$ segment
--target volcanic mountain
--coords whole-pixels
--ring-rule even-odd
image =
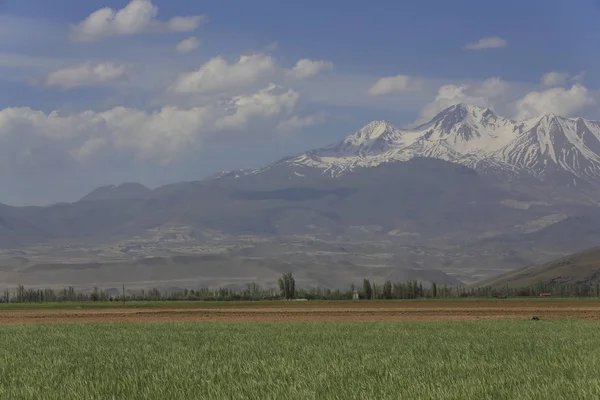
[[[172,184],[151,190],[135,183],[100,188],[79,201],[44,207],[12,207],[0,205],[0,249],[28,248],[23,251],[5,253],[11,257],[31,257],[38,263],[56,263],[59,257],[94,263],[148,256],[169,257],[174,254],[222,252],[238,260],[267,260],[317,266],[324,275],[335,262],[368,268],[433,269],[467,282],[481,280],[513,268],[538,264],[600,243],[600,122],[546,115],[519,122],[499,116],[489,109],[459,104],[443,110],[429,122],[412,129],[400,129],[385,121],[374,121],[335,144],[278,161],[263,168],[222,173],[205,180]],[[4,262],[1,253],[0,266],[10,274],[16,273],[11,260]]]
[[[508,177],[522,175],[562,184],[572,185],[582,181],[596,184],[600,182],[600,122],[576,118],[568,118],[548,114],[522,121],[516,121],[498,116],[491,109],[462,104],[458,104],[445,109],[430,121],[413,129],[400,129],[385,121],[374,121],[344,139],[338,143],[280,161],[291,166],[308,166],[319,169],[335,177],[357,168],[376,166],[386,162],[405,161],[420,157],[434,158],[461,164],[483,173],[499,174]]]

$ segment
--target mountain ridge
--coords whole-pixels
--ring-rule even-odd
[[[99,187],[80,199],[80,201],[114,200],[142,198],[150,194],[151,190],[145,186],[139,183],[126,182],[119,185],[108,185]]]
[[[522,288],[533,287],[540,284],[552,286],[568,284],[579,285],[583,284],[588,285],[593,285],[600,284],[600,264],[599,260],[600,252],[600,246],[589,249],[572,254],[541,264],[535,265],[531,265],[508,272],[472,285],[474,287],[488,287],[501,290],[507,288],[520,289]]]
[[[464,165],[484,173],[500,174],[509,177],[523,175],[544,181],[552,181],[565,185],[575,185],[579,182],[600,183],[600,122],[576,118],[569,118],[548,114],[521,121],[517,121],[496,115],[491,109],[462,104],[457,104],[447,108],[426,123],[411,129],[398,128],[386,121],[374,121],[337,143],[280,160],[277,164],[285,163],[291,166],[306,166],[318,169],[335,177],[359,167],[371,167],[387,162],[407,161],[419,157],[435,158]],[[261,169],[249,172],[255,173]]]
[[[201,181],[209,182],[258,174],[283,166],[289,170],[285,172],[290,180],[304,175],[307,168],[334,178],[358,168],[372,167],[391,162],[404,162],[416,158],[433,158],[463,165],[480,173],[497,175],[506,180],[521,178],[548,181],[570,187],[579,184],[591,184],[600,188],[600,121],[586,120],[582,118],[567,118],[548,113],[522,121],[499,116],[491,109],[460,103],[446,108],[429,121],[414,128],[399,128],[384,120],[373,120],[359,130],[332,144],[295,155],[285,157],[263,167],[218,172]],[[139,183],[125,183],[97,188],[80,200],[87,200],[141,198],[154,192]]]

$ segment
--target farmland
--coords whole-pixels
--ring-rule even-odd
[[[0,307],[0,334],[4,342],[0,349],[0,398],[37,399],[103,399],[108,398],[181,399],[194,398],[319,399],[326,398],[497,399],[598,398],[600,394],[600,368],[597,362],[600,356],[600,301],[554,301],[454,301],[363,302],[183,303],[104,307],[100,304],[66,304],[36,308],[13,305]],[[532,315],[539,316],[539,321],[530,321]]]
[[[507,300],[465,299],[406,301],[347,301],[329,302],[325,301],[303,302],[276,301],[242,302],[135,302],[10,304],[0,306],[0,324],[20,323],[137,322],[349,322],[435,321],[526,319],[536,316],[544,320],[568,319],[591,320],[600,320],[600,301],[596,298],[581,299],[529,299]]]

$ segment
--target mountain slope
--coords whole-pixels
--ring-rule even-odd
[[[42,229],[30,223],[22,217],[24,213],[39,209],[38,207],[26,207],[18,208],[0,204],[0,248],[6,248],[17,247],[21,245],[42,240],[47,239],[51,236]]]
[[[28,260],[0,260],[0,289],[23,284],[27,286],[62,287],[69,285],[87,289],[96,286],[103,288],[118,288],[124,284],[130,289],[157,287],[161,289],[172,287],[184,287],[197,289],[199,287],[243,287],[252,282],[268,287],[277,285],[278,278],[284,273],[293,271],[298,286],[345,289],[352,283],[359,285],[363,277],[382,284],[385,279],[404,280],[420,280],[425,285],[433,281],[443,285],[451,285],[462,284],[459,280],[436,270],[426,269],[415,270],[398,266],[388,267],[368,268],[348,262],[331,262],[323,263],[315,260],[299,262],[294,260],[273,257],[251,259],[218,254],[164,256],[163,257],[150,257],[133,260],[113,262],[91,261],[75,263],[35,263]]]
[[[447,108],[427,123],[410,130],[399,129],[384,121],[375,121],[336,144],[280,161],[295,166],[310,166],[336,176],[359,167],[368,167],[395,161],[404,161],[418,157],[431,157],[462,164],[482,172],[513,176],[523,175],[546,181],[570,185],[577,184],[577,181],[599,183],[600,179],[600,122],[561,117],[550,114],[523,121],[515,121],[497,116],[492,110],[461,104]]]
[[[81,199],[81,201],[111,200],[134,199],[139,198],[143,198],[149,195],[151,191],[150,189],[138,183],[124,183],[120,185],[111,185],[100,187],[96,189]]]
[[[600,247],[596,247],[591,249],[567,256],[551,262],[542,265],[530,266],[516,270],[482,282],[476,285],[481,287],[504,288],[523,288],[536,285],[541,282],[545,284],[595,284],[600,283]]]
[[[32,209],[17,209],[21,221],[53,238],[85,238],[136,235],[145,230],[168,225],[192,226],[197,229],[211,229],[230,234],[253,234],[278,235],[308,233],[316,231],[340,234],[350,237],[357,226],[379,226],[385,236],[388,231],[402,231],[428,238],[446,235],[471,235],[495,229],[505,229],[527,217],[540,218],[546,210],[539,209],[522,210],[504,206],[501,202],[505,199],[529,201],[529,197],[512,193],[492,184],[467,167],[434,159],[419,158],[402,163],[386,163],[373,168],[359,169],[336,178],[321,173],[310,175],[311,170],[295,169],[289,177],[290,167],[283,164],[258,174],[171,185],[154,190],[144,198],[89,200]]]

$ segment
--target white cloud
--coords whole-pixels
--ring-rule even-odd
[[[70,150],[71,156],[76,160],[81,163],[83,163],[97,156],[99,152],[107,147],[107,142],[105,138],[95,137],[96,138],[91,138],[83,143],[80,147]]]
[[[201,93],[205,94],[226,93],[233,91],[245,89],[265,81],[270,76],[275,72],[277,68],[275,59],[271,56],[260,54],[241,56],[237,62],[231,64],[219,56],[210,60],[197,71],[181,74],[171,86],[171,90],[178,93]]]
[[[487,79],[480,83],[470,86],[474,95],[490,100],[494,100],[506,95],[510,87],[510,84],[498,77],[493,77]]]
[[[172,162],[183,154],[198,146],[202,137],[210,131],[210,125],[216,116],[216,112],[211,106],[185,109],[170,106],[166,106],[159,110],[151,113],[144,111],[119,107],[97,114],[96,118],[107,126],[114,148],[121,150],[128,150],[132,152],[139,158],[166,164]]]
[[[295,115],[288,119],[280,122],[276,127],[277,131],[284,133],[291,133],[302,130],[302,129],[322,123],[325,121],[325,116],[322,112],[317,114],[309,115],[302,117]]]
[[[552,87],[557,86],[562,86],[566,83],[570,76],[570,74],[566,73],[554,72],[550,72],[543,75],[541,79],[541,85]]]
[[[112,151],[132,155],[137,159],[162,164],[172,163],[200,146],[205,137],[227,130],[238,130],[244,128],[255,119],[260,119],[275,127],[282,118],[288,118],[298,102],[298,94],[292,90],[272,84],[250,95],[235,96],[225,104],[214,103],[199,107],[183,108],[172,106],[166,106],[151,112],[133,108],[117,107],[100,112],[90,111],[68,114],[64,114],[58,111],[47,113],[29,108],[12,108],[0,109],[0,137],[6,145],[8,139],[20,146],[11,153],[16,154],[44,141],[44,146],[52,142],[75,161],[83,163]],[[2,151],[9,151],[5,146]]]
[[[426,105],[421,111],[419,120],[415,123],[419,124],[427,122],[441,111],[455,104],[462,103],[484,107],[492,107],[495,101],[502,98],[507,92],[509,84],[499,78],[495,77],[476,84],[469,84],[457,85],[451,84],[441,86],[434,100]]]
[[[543,75],[541,79],[541,83],[543,86],[550,87],[564,86],[568,83],[582,83],[585,76],[585,71],[573,76],[568,73],[554,72],[550,72]]]
[[[368,91],[368,95],[374,96],[385,95],[400,92],[407,92],[417,90],[420,85],[420,80],[416,78],[406,75],[397,75],[395,76],[383,77],[370,87]]]
[[[586,71],[583,71],[578,74],[570,78],[569,81],[573,83],[582,83],[585,77],[586,73]]]
[[[100,63],[94,63],[88,62],[81,64],[63,68],[50,73],[44,80],[44,85],[52,87],[60,87],[68,89],[84,86],[93,86],[120,79],[126,76],[127,70],[126,66],[110,62]]]
[[[575,84],[570,89],[559,87],[541,91],[530,92],[521,99],[516,102],[516,119],[523,119],[531,118],[548,113],[552,113],[558,115],[566,117],[571,117],[587,108],[596,104],[596,100],[592,96],[586,87],[579,84]]]
[[[131,0],[123,9],[115,10],[107,7],[99,9],[88,16],[85,20],[71,28],[70,36],[72,41],[81,42],[95,41],[107,37],[123,35],[132,35],[146,33],[177,32],[187,32],[195,30],[207,17],[199,15],[180,17],[175,17],[168,21],[162,22],[157,19],[158,9],[150,0]]]
[[[274,117],[282,114],[287,115],[295,108],[299,97],[298,93],[290,89],[286,89],[271,83],[269,86],[251,95],[236,96],[230,102],[230,107],[232,111],[228,115],[223,117],[216,121],[215,128],[219,130],[228,129],[238,129],[244,127],[253,117]]]
[[[67,116],[61,115],[60,111],[53,111],[47,114],[27,107],[15,107],[0,109],[0,137],[19,133],[21,129],[28,131],[33,131],[42,136],[57,140],[62,140],[71,138],[78,135],[90,127],[90,122],[95,113],[89,111],[78,114]]]
[[[113,108],[103,112],[88,111],[69,115],[62,115],[57,110],[48,114],[28,108],[12,108],[0,110],[0,137],[26,133],[60,142],[69,147],[71,155],[80,161],[88,158],[102,147],[110,143],[114,149],[127,151],[141,159],[165,163],[173,160],[188,149],[194,148],[211,123],[218,115],[211,107],[183,109],[167,106],[159,110],[151,112],[121,107]]]
[[[190,32],[195,30],[204,22],[208,20],[207,16],[199,15],[194,16],[180,17],[175,17],[168,21],[164,27],[160,27],[156,30],[159,32],[161,31],[176,32]]]
[[[307,78],[312,77],[320,73],[325,71],[332,70],[334,66],[331,61],[320,60],[300,59],[292,69],[287,71],[288,75],[295,79],[303,79]]]
[[[193,51],[197,49],[201,46],[201,41],[196,38],[197,37],[192,36],[192,37],[187,38],[178,43],[176,47],[177,52],[182,53],[187,53]]]
[[[482,38],[476,42],[470,43],[463,47],[464,50],[481,50],[495,48],[500,48],[505,47],[509,44],[505,39],[496,36],[494,37],[486,37]]]

